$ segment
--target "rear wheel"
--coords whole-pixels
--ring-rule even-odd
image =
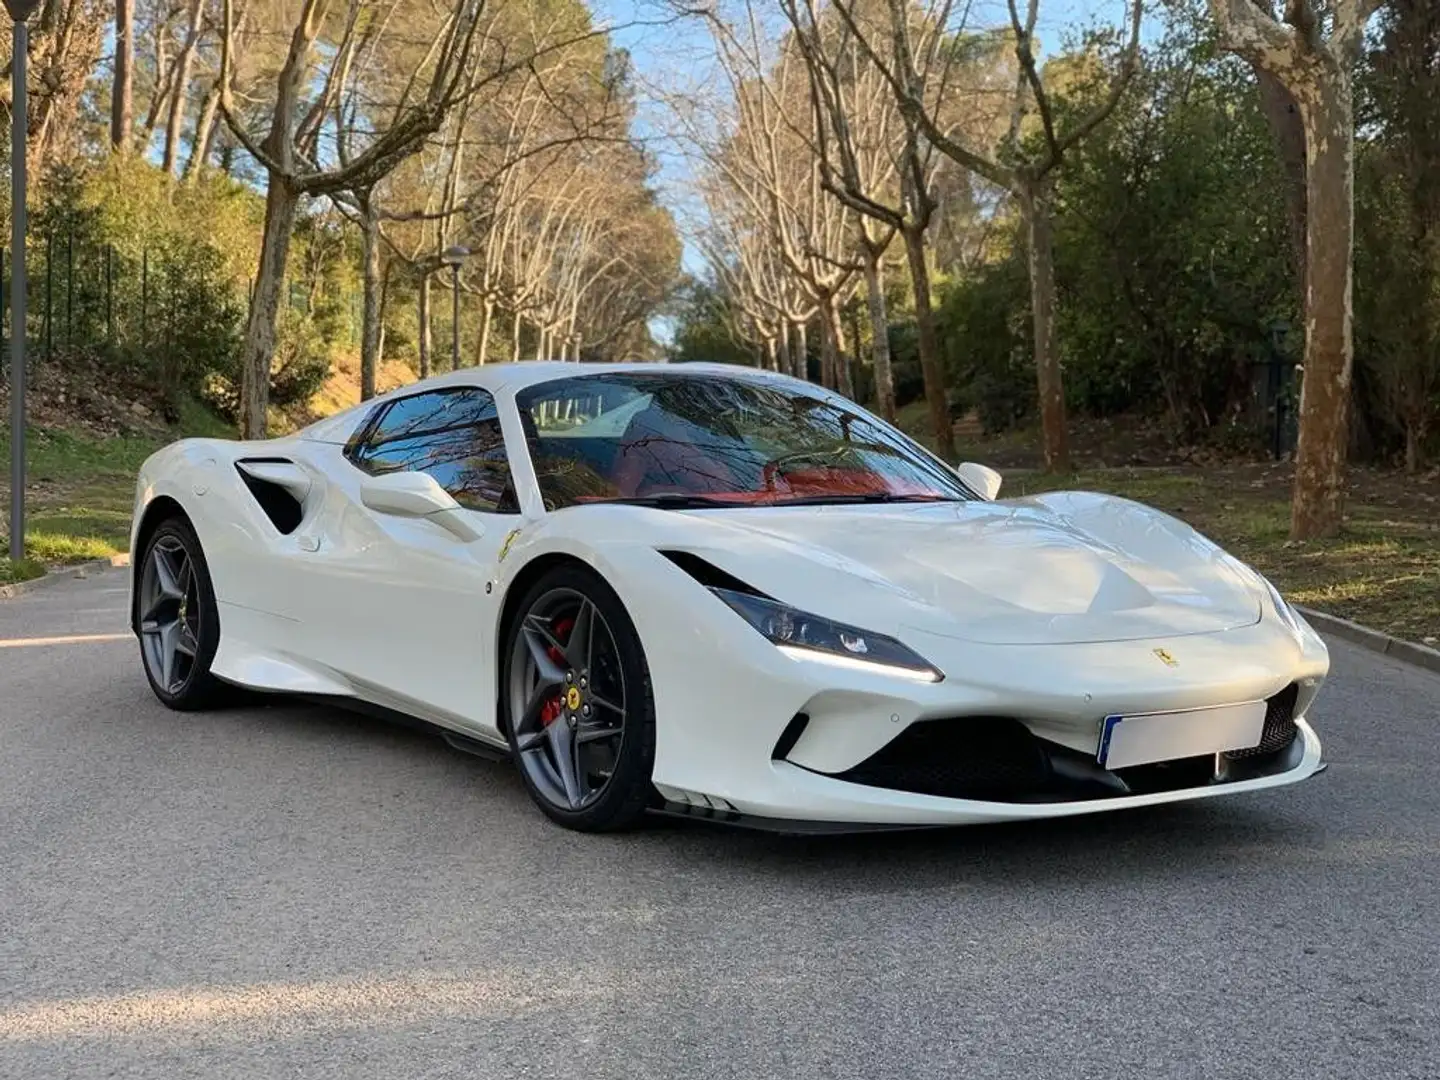
[[[510,747],[531,796],[552,821],[582,831],[616,831],[636,823],[650,802],[655,740],[654,709],[646,664],[638,635],[621,601],[600,577],[578,567],[563,567],[546,574],[523,596],[509,630],[502,698]]]
[[[209,672],[219,641],[219,618],[214,592],[201,546],[191,526],[183,518],[172,518],[159,525],[146,546],[137,583],[137,621],[143,665],[153,691],[163,704],[176,710],[196,710],[218,704],[227,688]]]

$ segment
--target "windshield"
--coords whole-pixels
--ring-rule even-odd
[[[974,497],[953,474],[895,430],[851,405],[796,386],[735,377],[680,373],[608,372],[545,382],[519,392],[517,399],[542,497],[550,509],[591,502],[637,502],[674,508],[866,502],[966,500]]]

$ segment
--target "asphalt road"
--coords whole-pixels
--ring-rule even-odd
[[[1332,769],[1299,788],[1184,807],[1047,824],[880,837],[797,840],[676,823],[621,837],[579,837],[547,824],[506,766],[460,755],[432,737],[322,708],[287,704],[197,716],[170,714],[151,699],[131,640],[81,640],[15,647],[8,640],[123,633],[123,575],[113,571],[0,603],[0,1077],[381,1077],[930,1078],[1436,1078],[1440,1063],[1440,679],[1336,643],[1332,679],[1316,716]]]

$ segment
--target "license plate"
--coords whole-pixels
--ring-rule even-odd
[[[1107,716],[1103,724],[1097,760],[1105,769],[1114,769],[1249,748],[1258,745],[1262,737],[1266,708],[1264,700],[1246,703],[1173,712]]]

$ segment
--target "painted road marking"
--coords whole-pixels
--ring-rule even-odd
[[[74,635],[68,636],[0,639],[0,649],[11,648],[42,647],[62,645],[104,643],[133,639],[132,633],[112,633],[108,634]]]

